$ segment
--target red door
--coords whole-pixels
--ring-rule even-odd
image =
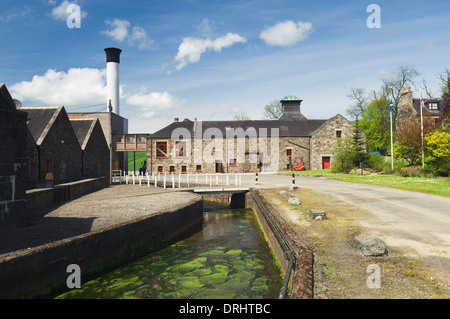
[[[330,169],[330,157],[322,157],[322,169]]]

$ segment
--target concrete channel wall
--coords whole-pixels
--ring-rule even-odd
[[[246,194],[246,207],[250,207],[254,209],[262,226],[271,247],[277,257],[281,267],[286,276],[290,275],[289,283],[291,288],[290,299],[312,299],[314,295],[313,252],[309,248],[286,222],[274,209],[261,194],[258,190],[254,190]],[[289,252],[293,252],[294,262],[291,274],[290,274],[289,261]],[[272,227],[276,228],[273,231]]]
[[[174,210],[143,217],[99,230],[13,253],[0,257],[0,298],[14,298],[29,297],[29,293],[34,292],[33,297],[38,297],[50,292],[51,287],[58,285],[65,286],[68,276],[67,267],[72,264],[80,266],[82,278],[86,275],[91,276],[109,267],[123,263],[145,255],[185,238],[200,230],[203,222],[203,202],[200,195],[198,198],[180,208]],[[35,290],[39,288],[39,294]]]
[[[212,194],[203,196],[206,200],[219,202],[236,207],[241,207],[252,208],[255,212],[269,242],[270,246],[278,260],[282,270],[286,276],[289,269],[289,260],[286,247],[279,243],[284,241],[292,252],[295,262],[290,273],[289,285],[291,289],[290,299],[312,299],[314,295],[313,254],[311,250],[301,239],[295,232],[267,201],[259,191],[252,190],[246,193],[224,194]],[[272,227],[276,228],[273,231]]]

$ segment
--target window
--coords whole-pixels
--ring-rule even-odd
[[[140,141],[141,143],[145,143],[146,141],[146,137],[140,137]]]
[[[196,165],[196,170],[197,172],[201,172],[202,170],[202,165]]]
[[[133,142],[134,138],[135,137],[131,136],[129,138],[129,142]]]
[[[237,165],[236,159],[230,159],[230,166],[232,167],[236,167]]]
[[[175,167],[174,166],[170,166],[169,168],[169,172],[172,173],[176,172],[175,171]]]
[[[431,110],[438,110],[438,103],[434,102],[428,104],[428,108]]]
[[[342,131],[340,130],[336,130],[336,138],[341,138],[342,136]]]
[[[158,166],[158,173],[163,173],[163,166]]]
[[[280,129],[286,131],[288,130],[288,126],[286,126],[282,125],[281,127],[280,125]]]
[[[178,158],[182,158],[186,157],[186,143],[185,141],[181,141],[176,143],[176,157]]]
[[[187,166],[182,166],[182,172],[183,174],[187,173]]]
[[[159,158],[164,158],[168,157],[167,154],[167,142],[157,142],[156,144],[157,152],[156,157]]]
[[[292,149],[287,149],[287,156],[292,156]]]

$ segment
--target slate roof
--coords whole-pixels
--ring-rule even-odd
[[[223,137],[226,137],[227,128],[235,129],[240,128],[248,132],[248,129],[253,127],[256,131],[257,135],[260,133],[264,134],[264,131],[260,131],[260,129],[267,129],[267,136],[270,136],[272,128],[279,128],[279,137],[309,137],[324,124],[329,120],[310,120],[306,119],[296,120],[280,120],[256,120],[234,121],[197,121],[195,131],[194,133],[194,122],[192,121],[174,122],[162,129],[149,136],[152,138],[162,138],[167,139],[171,138],[172,132],[177,128],[185,128],[190,132],[191,137],[198,136],[204,136],[205,130],[213,128],[219,129]],[[200,127],[202,131],[200,135]]]
[[[83,119],[81,120],[70,120],[72,126],[74,130],[76,136],[82,149],[84,150],[87,143],[94,127],[96,123],[97,119]]]
[[[60,107],[35,107],[23,108],[19,109],[28,113],[27,121],[28,119],[27,125],[28,129],[31,134],[37,145],[40,145],[49,129],[52,125],[57,116],[63,107],[59,106]]]
[[[443,102],[442,99],[438,98],[424,98],[424,101],[425,107],[423,110],[423,114],[426,115],[434,115],[439,116],[440,114],[440,110],[442,106]],[[413,107],[417,114],[420,114],[420,105],[421,99],[419,98],[413,98]],[[438,109],[436,110],[431,110],[427,107],[429,103],[438,103]]]
[[[11,110],[15,109],[15,106],[10,94],[4,83],[0,83],[0,96],[3,100],[6,103],[1,103],[0,106],[5,109]],[[7,107],[3,105],[8,105],[8,107]]]

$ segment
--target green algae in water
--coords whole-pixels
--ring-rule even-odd
[[[241,299],[256,298],[277,298],[282,284],[282,278],[278,267],[260,229],[253,211],[244,209],[231,209],[221,206],[215,206],[212,210],[205,209],[205,224],[203,230],[193,236],[102,276],[86,283],[79,289],[74,289],[56,298],[96,298],[109,299],[150,298],[155,299],[184,298],[188,299],[201,298]]]

